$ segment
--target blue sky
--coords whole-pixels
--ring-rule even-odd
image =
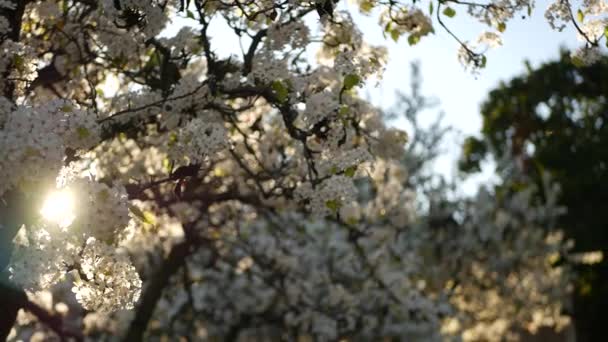
[[[489,51],[487,67],[476,76],[465,70],[457,60],[458,43],[437,24],[434,17],[435,34],[425,37],[416,46],[410,46],[404,37],[396,43],[383,37],[381,28],[375,18],[356,15],[355,20],[360,26],[367,40],[374,44],[383,44],[389,48],[389,60],[382,83],[377,87],[370,85],[364,90],[364,94],[369,94],[371,102],[383,108],[391,107],[395,100],[395,91],[401,89],[407,91],[410,83],[409,63],[416,60],[420,61],[422,81],[422,94],[435,97],[441,102],[439,108],[423,114],[421,122],[431,122],[437,117],[439,110],[445,112],[444,123],[455,128],[457,133],[450,136],[444,144],[445,153],[436,163],[435,170],[449,177],[456,176],[456,164],[460,151],[459,145],[464,136],[478,133],[481,127],[480,105],[488,92],[500,83],[525,72],[524,60],[528,60],[533,67],[557,58],[560,46],[573,49],[581,45],[573,28],[568,26],[562,33],[552,30],[544,17],[544,12],[551,2],[546,0],[539,0],[536,5],[531,17],[524,20],[517,18],[508,23],[503,38],[503,46]],[[458,13],[455,17],[442,19],[461,40],[475,40],[480,33],[488,28],[467,15],[465,7],[454,7]],[[484,172],[465,183],[461,190],[465,193],[472,194],[480,182],[488,181],[492,172],[492,165],[486,165]],[[354,10],[354,5],[346,5]],[[425,5],[420,7],[426,9]]]

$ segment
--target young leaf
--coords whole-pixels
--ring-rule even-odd
[[[446,7],[443,11],[442,13],[446,16],[451,18],[455,16],[456,15],[456,11],[450,7]]]
[[[352,166],[344,170],[344,175],[351,178],[354,177],[355,173],[357,169],[357,166]]]
[[[397,42],[400,36],[400,34],[399,30],[395,29],[394,29],[390,31],[391,39],[393,39],[393,41]]]
[[[372,10],[374,8],[374,4],[373,2],[368,0],[365,0],[360,2],[359,7],[360,11],[365,14],[369,14]]]
[[[272,88],[274,91],[277,97],[278,101],[282,103],[286,101],[288,97],[288,90],[282,82],[278,80],[277,80],[272,83]]]
[[[344,79],[344,84],[343,86],[345,90],[349,90],[358,85],[361,81],[360,77],[358,75],[354,74],[348,74],[350,75],[346,75]]]
[[[420,41],[420,36],[414,35],[410,35],[408,38],[408,42],[410,46],[412,46],[416,44]]]
[[[585,66],[585,64],[583,60],[581,58],[577,57],[573,57],[572,59],[571,57],[571,62],[572,62],[574,66],[580,68]]]
[[[79,138],[83,139],[87,138],[90,134],[89,130],[86,128],[81,126],[76,129],[78,130],[76,130],[79,137]]]
[[[341,205],[340,201],[338,200],[327,200],[325,204],[328,209],[335,213],[336,212],[340,209]]]

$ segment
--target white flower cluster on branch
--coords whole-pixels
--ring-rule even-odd
[[[137,272],[126,255],[117,253],[115,249],[90,237],[81,253],[80,270],[81,276],[75,273],[76,278],[73,290],[79,303],[86,309],[102,312],[111,312],[121,309],[132,309],[139,298],[142,283]]]

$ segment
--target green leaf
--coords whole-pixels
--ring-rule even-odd
[[[277,80],[272,83],[272,88],[274,91],[276,95],[279,102],[283,103],[287,100],[289,91],[288,90],[286,86],[281,81]]]
[[[356,86],[360,84],[361,80],[359,76],[355,74],[349,74],[345,76],[343,86],[345,90],[349,90]]]
[[[585,66],[585,64],[583,60],[581,58],[577,57],[572,57],[571,60],[572,64],[576,67],[580,68]]]
[[[187,17],[191,19],[195,19],[194,14],[192,11],[188,10],[187,11]]]
[[[432,15],[434,10],[434,5],[432,1],[431,1],[429,5],[429,14]]]
[[[408,42],[410,46],[412,46],[416,44],[420,41],[420,36],[416,35],[410,35],[408,38]]]
[[[172,131],[172,132],[169,133],[168,146],[171,147],[176,144],[178,140],[178,136],[177,133]]]
[[[131,204],[129,204],[129,210],[134,216],[143,221],[144,217],[144,212],[136,206]]]
[[[59,109],[63,112],[68,113],[73,111],[73,107],[71,105],[67,104],[64,105]]]
[[[579,9],[577,12],[577,18],[579,22],[583,22],[585,17],[584,13]]]
[[[392,26],[392,22],[390,21],[385,25],[384,30],[384,32],[388,32],[390,31]]]
[[[144,69],[153,69],[158,66],[160,65],[160,61],[159,57],[156,52],[156,50],[152,50],[154,51],[147,57],[149,57],[145,65],[144,64]]]
[[[355,173],[357,169],[357,166],[352,166],[344,170],[344,175],[351,178],[354,177]]]
[[[340,209],[341,205],[340,201],[338,200],[329,200],[325,202],[326,207],[335,213]]]
[[[504,22],[500,22],[502,23],[499,23],[497,28],[499,32],[503,33],[506,29],[506,24]]]
[[[393,41],[397,42],[400,36],[400,34],[399,30],[395,29],[390,31],[390,35],[393,40]]]
[[[129,205],[128,208],[131,213],[137,218],[141,220],[142,222],[154,225],[156,224],[156,218],[155,216],[152,212],[148,211],[143,211],[138,207],[134,205]]]
[[[110,197],[110,194],[108,190],[106,189],[105,189],[98,192],[98,198],[103,202],[107,202]]]
[[[484,55],[482,55],[481,63],[480,67],[483,68],[485,68],[487,63],[487,57]]]
[[[372,10],[374,7],[373,1],[365,0],[360,2],[359,7],[360,11],[365,14],[369,14]]]
[[[143,211],[144,221],[144,222],[149,224],[152,225],[156,225],[156,216],[150,211]]]
[[[13,58],[13,64],[16,69],[21,71],[25,65],[25,60],[22,56],[18,55],[15,55]]]
[[[172,173],[171,172],[173,168],[173,162],[168,158],[164,158],[162,162],[163,169],[168,173]]]
[[[341,116],[346,116],[350,111],[348,106],[344,105],[342,105],[339,110],[338,115]]]
[[[442,13],[446,16],[451,18],[455,16],[456,15],[456,11],[450,7],[446,7],[443,11]]]
[[[90,136],[90,133],[88,129],[84,127],[80,126],[81,127],[78,127],[76,131],[79,137],[79,138],[84,139]]]

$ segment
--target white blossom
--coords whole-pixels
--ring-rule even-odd
[[[575,51],[571,54],[571,58],[575,64],[584,66],[588,66],[593,64],[597,62],[602,58],[602,54],[599,49],[600,48],[594,47],[581,47]]]
[[[85,309],[102,312],[110,312],[122,309],[131,309],[139,299],[142,283],[137,272],[125,255],[117,253],[113,248],[91,237],[87,242],[81,254],[80,269],[84,276],[74,273],[76,279],[72,290],[75,294],[77,299]]]

